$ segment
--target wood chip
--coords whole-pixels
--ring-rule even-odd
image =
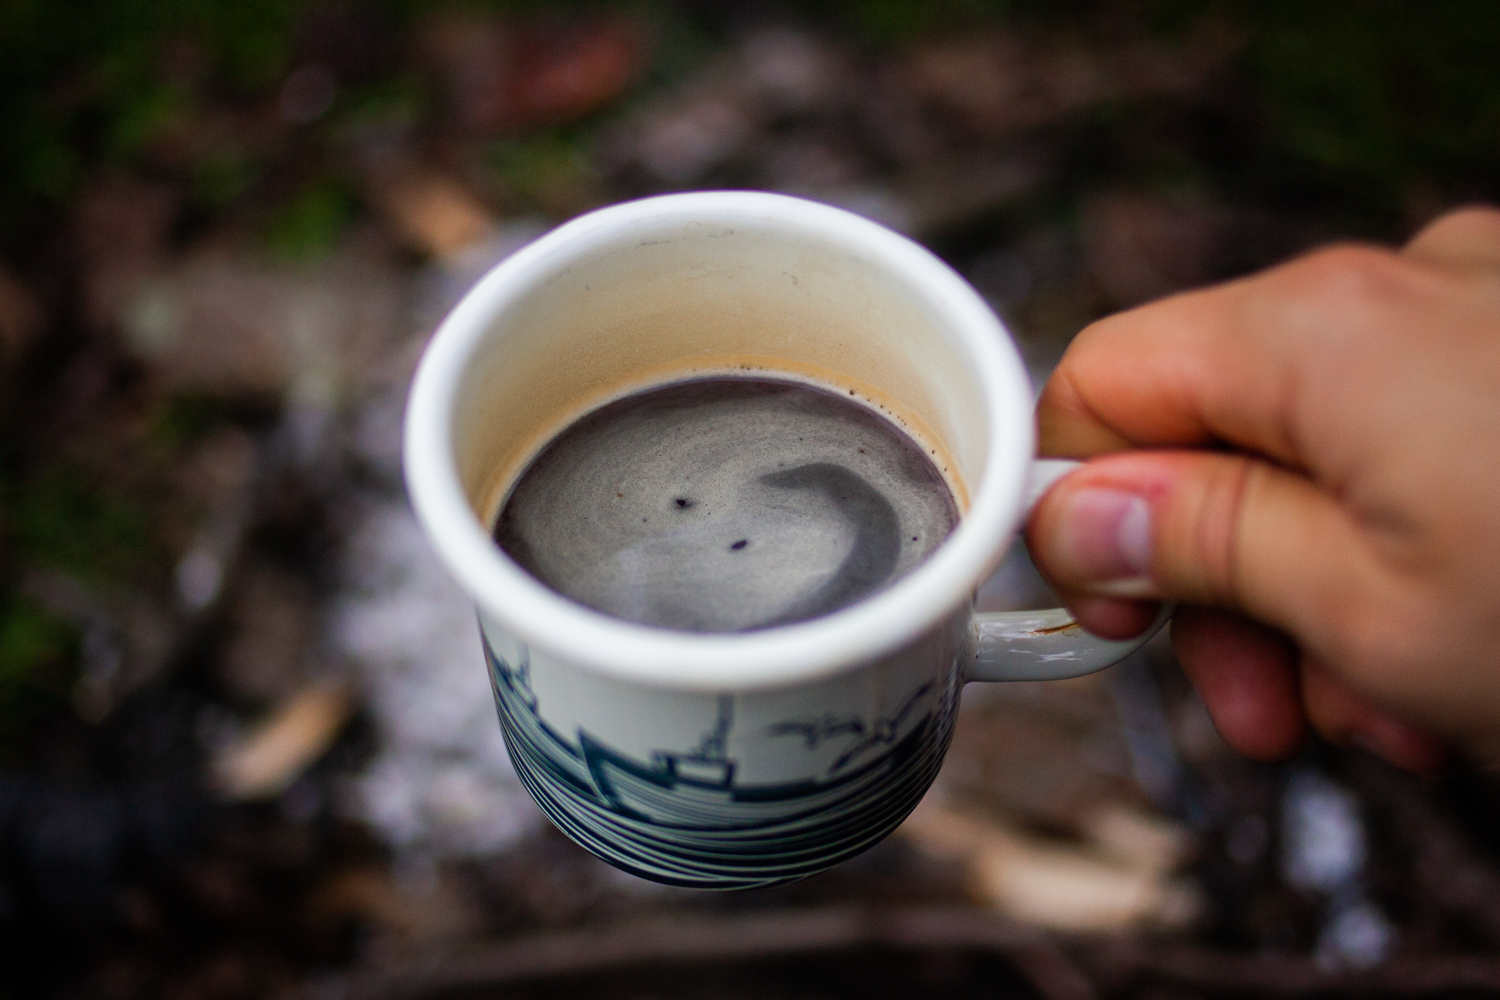
[[[546,986],[583,975],[609,976],[640,968],[827,955],[858,948],[900,949],[913,952],[961,949],[994,952],[1006,958],[1044,1000],[1095,1000],[1097,991],[1063,951],[1044,934],[974,908],[876,908],[832,907],[802,910],[769,910],[723,915],[708,913],[662,917],[639,916],[616,925],[563,930],[484,945],[435,960],[429,956],[337,980],[338,995],[352,1000],[402,1000],[493,991],[530,982],[541,985],[543,995],[554,995]]]

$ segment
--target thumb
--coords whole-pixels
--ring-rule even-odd
[[[1359,633],[1360,622],[1390,605],[1390,579],[1357,523],[1336,500],[1300,474],[1252,456],[1200,451],[1130,451],[1093,459],[1049,491],[1033,515],[1027,540],[1038,566],[1090,627],[1085,610],[1100,606],[1099,598],[1171,599],[1233,610],[1292,635],[1306,651],[1341,660],[1340,637]]]

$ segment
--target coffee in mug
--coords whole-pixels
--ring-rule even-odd
[[[956,526],[960,511],[933,456],[890,418],[848,392],[764,372],[682,380],[636,392],[601,406],[572,423],[530,462],[501,505],[494,539],[508,555],[554,591],[597,611],[640,624],[698,632],[741,632],[797,623],[837,611],[886,588],[922,563]]]

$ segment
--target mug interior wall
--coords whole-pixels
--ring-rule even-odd
[[[883,408],[930,448],[966,509],[968,485],[980,482],[989,445],[984,395],[942,305],[879,259],[819,234],[790,232],[784,224],[744,222],[718,227],[675,221],[626,227],[595,243],[586,254],[559,247],[553,262],[533,260],[527,287],[494,317],[466,372],[454,425],[455,451],[466,495],[478,518],[489,524],[505,488],[541,446],[577,416],[612,398],[670,379],[747,367],[765,368],[816,379]]]

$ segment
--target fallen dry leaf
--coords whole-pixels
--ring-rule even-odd
[[[928,855],[961,862],[969,870],[972,892],[1014,919],[1049,929],[1078,932],[1110,932],[1142,927],[1180,927],[1191,921],[1201,909],[1199,894],[1189,883],[1171,877],[1171,864],[1163,867],[1165,838],[1136,819],[1106,818],[1101,827],[1117,839],[1108,851],[1095,844],[1076,844],[1045,839],[994,818],[971,815],[928,801],[909,817],[899,831]]]
[[[587,18],[566,24],[537,22],[529,23],[448,11],[429,20],[420,30],[419,53],[446,85],[455,115],[465,127],[482,132],[501,132],[573,121],[586,116],[621,96],[640,75],[650,54],[649,34],[640,23],[617,16]]]
[[[7,269],[0,267],[0,360],[15,358],[26,348],[41,329],[43,322],[43,311],[35,298],[20,280]]]
[[[261,723],[225,750],[213,763],[213,773],[217,786],[227,797],[237,800],[274,798],[290,786],[303,771],[329,749],[353,710],[353,701],[345,685],[318,681],[306,686],[285,700]]]
[[[458,182],[434,172],[416,172],[393,178],[377,186],[374,201],[392,220],[405,240],[418,250],[440,258],[452,256],[476,242],[491,231],[493,223],[487,208]]]
[[[1170,871],[1185,860],[1190,853],[1192,842],[1188,831],[1179,824],[1165,817],[1123,804],[1110,804],[1085,817],[1082,826],[1089,838],[1099,849],[1129,865],[1164,872]]]
[[[452,872],[435,871],[430,878],[411,879],[409,885],[394,877],[387,865],[351,867],[333,872],[307,898],[307,915],[314,925],[336,923],[351,919],[408,944],[420,952],[438,942],[459,939],[474,933],[480,918],[470,897],[470,885]]]

